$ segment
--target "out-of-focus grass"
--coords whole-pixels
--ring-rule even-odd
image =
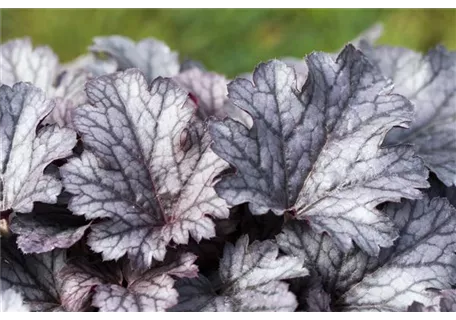
[[[190,57],[203,62],[208,68],[233,76],[241,72],[249,71],[260,61],[276,57],[289,56],[301,57],[314,50],[336,50],[375,22],[383,22],[385,27],[384,36],[380,39],[380,43],[400,45],[424,51],[440,42],[452,49],[456,49],[456,10],[392,10],[370,9],[296,9],[290,10],[248,9],[97,9],[4,9],[1,12],[1,28],[2,42],[12,38],[30,36],[35,44],[48,44],[57,52],[62,61],[67,61],[85,52],[93,37],[99,35],[122,34],[137,40],[142,38],[151,36],[163,40],[174,50],[179,51],[181,57]]]

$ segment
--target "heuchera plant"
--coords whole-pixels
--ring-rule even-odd
[[[121,36],[95,38],[89,54],[62,65],[49,47],[33,47],[29,38],[13,40],[1,45],[0,86],[1,309],[6,311],[456,311],[456,80],[456,53],[439,46],[424,54],[403,48],[374,45],[382,29],[376,25],[336,53],[313,52],[303,59],[289,57],[260,63],[253,72],[229,80],[194,61],[179,62],[178,54],[155,38],[136,42]]]

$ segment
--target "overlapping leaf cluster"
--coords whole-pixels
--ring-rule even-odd
[[[137,43],[120,36],[95,38],[89,54],[62,65],[49,47],[33,47],[29,39],[12,40],[1,45],[0,129],[1,260],[1,311],[456,311],[456,61],[456,53],[439,46],[424,55],[401,47],[374,46],[380,27],[374,27],[336,53],[313,52],[303,59],[287,58],[260,63],[252,73],[229,80],[190,60],[180,63],[178,54],[156,39],[145,39]]]

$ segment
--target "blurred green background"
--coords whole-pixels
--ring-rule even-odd
[[[208,68],[225,74],[231,77],[241,72],[250,71],[260,61],[277,57],[290,56],[301,57],[314,50],[323,50],[334,51],[376,22],[383,22],[385,29],[379,43],[405,46],[424,51],[438,43],[442,43],[451,49],[456,49],[456,9],[443,10],[423,9],[416,10],[406,9],[383,10],[379,9],[287,9],[276,10],[266,9],[89,9],[1,9],[1,30],[2,42],[18,37],[30,36],[35,44],[48,44],[57,52],[62,61],[68,61],[85,52],[93,37],[99,35],[122,34],[137,40],[146,37],[155,37],[164,41],[173,49],[180,53],[181,58],[188,57],[203,62]]]

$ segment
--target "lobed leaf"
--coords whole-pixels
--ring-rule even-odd
[[[422,195],[416,188],[427,187],[427,172],[421,160],[413,155],[412,147],[403,145],[385,148],[380,147],[384,137],[395,126],[404,126],[412,119],[412,104],[401,96],[390,93],[391,88],[383,77],[358,50],[349,45],[342,52],[335,62],[327,53],[313,53],[307,59],[309,72],[306,83],[300,91],[296,87],[296,76],[293,69],[278,61],[272,61],[258,66],[254,73],[253,82],[238,78],[229,84],[229,97],[234,104],[251,115],[254,126],[250,129],[230,119],[210,122],[210,131],[214,141],[213,151],[236,168],[236,172],[224,176],[215,186],[217,192],[231,207],[248,201],[253,214],[265,214],[269,209],[279,216],[288,210],[296,214],[297,218],[310,221],[312,228],[319,233],[326,231],[342,250],[347,251],[352,247],[352,240],[370,255],[377,255],[380,247],[390,247],[397,235],[390,220],[376,209],[377,205],[386,201],[397,201],[402,197],[417,199]]]
[[[215,236],[214,224],[210,217],[226,218],[229,213],[224,201],[217,196],[212,186],[213,179],[227,167],[226,163],[213,153],[209,146],[210,140],[203,123],[192,119],[194,109],[184,104],[187,96],[172,80],[159,78],[153,81],[150,91],[143,76],[136,68],[98,78],[88,83],[87,92],[91,104],[76,109],[74,123],[87,149],[80,158],[73,159],[61,168],[64,185],[67,191],[75,195],[69,203],[69,208],[77,215],[85,215],[86,219],[108,218],[92,226],[87,242],[93,250],[103,254],[104,260],[118,259],[126,253],[135,267],[144,268],[150,266],[152,259],[163,260],[166,251],[165,247],[171,241],[178,244],[187,244],[190,235],[197,241]]]

